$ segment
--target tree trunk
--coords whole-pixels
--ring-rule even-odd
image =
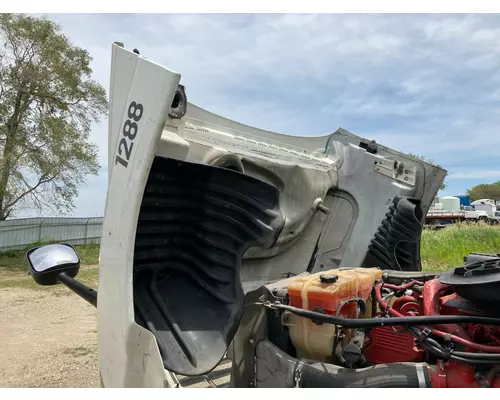
[[[13,114],[8,120],[6,126],[6,138],[4,150],[1,161],[0,186],[0,220],[3,220],[7,218],[10,211],[5,209],[6,205],[6,197],[8,185],[12,167],[11,162],[12,154],[15,149],[16,136],[21,114],[21,103],[23,94],[20,89],[17,94]]]
[[[0,178],[0,219],[5,219],[3,217],[7,210],[5,210],[7,189],[11,171],[11,156],[13,149],[13,139],[10,128],[7,123],[7,134],[4,151],[2,157],[0,171],[1,169]]]

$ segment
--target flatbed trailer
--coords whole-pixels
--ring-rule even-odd
[[[473,211],[463,210],[465,211],[432,211],[428,212],[424,220],[424,225],[448,225],[459,222],[473,222],[477,223],[482,221],[491,225],[499,225],[499,218],[491,218],[486,215],[479,214]]]
[[[476,213],[468,211],[431,211],[426,215],[425,220],[425,225],[443,225],[450,224],[458,222],[464,222],[468,221],[473,222],[478,222],[482,219]]]

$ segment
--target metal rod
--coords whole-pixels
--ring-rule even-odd
[[[82,283],[69,276],[65,272],[59,273],[57,278],[59,282],[63,284],[78,295],[91,304],[95,307],[97,307],[97,291],[94,290]]]

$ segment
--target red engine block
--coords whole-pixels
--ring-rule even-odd
[[[431,373],[430,377],[431,383],[433,388],[478,388],[483,387],[500,388],[500,376],[497,374],[492,376],[488,376],[488,373],[476,374],[472,365],[453,361],[446,362],[439,361],[435,368],[431,369]]]
[[[365,359],[372,364],[380,364],[400,362],[420,362],[424,360],[424,351],[416,346],[414,336],[407,332],[398,333],[396,327],[381,327],[372,329],[367,340],[364,355]]]
[[[364,357],[370,364],[381,364],[399,362],[429,362],[429,356],[423,347],[419,346],[413,336],[402,327],[381,327],[372,329],[367,336],[364,349]],[[412,296],[407,295],[400,297],[393,303],[392,308],[401,314],[409,316],[424,315],[481,315],[480,311],[468,302],[449,290],[447,286],[441,284],[438,279],[426,282],[422,293],[414,292]],[[484,372],[477,372],[472,364],[453,361],[438,361],[436,365],[431,367],[431,383],[433,387],[478,388],[483,386],[500,388],[500,372],[488,375],[488,371]],[[500,346],[500,327],[493,327],[469,324],[461,325],[446,325],[434,327],[448,334],[452,334],[463,339],[464,343],[473,342],[488,346]],[[464,351],[479,351],[469,348],[465,345]]]

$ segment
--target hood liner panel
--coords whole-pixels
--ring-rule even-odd
[[[173,372],[187,376],[195,376],[210,372],[222,359],[237,330],[243,311],[243,293],[240,275],[242,258],[247,249],[255,246],[269,248],[275,243],[284,225],[285,219],[279,207],[280,192],[276,187],[234,170],[155,157],[146,186],[140,211],[135,242],[133,287],[136,322],[153,333],[156,338],[165,368]]]

